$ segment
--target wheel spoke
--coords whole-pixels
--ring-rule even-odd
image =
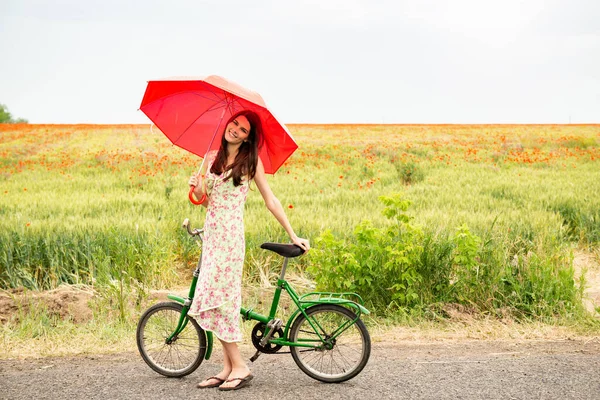
[[[177,328],[181,314],[181,306],[175,303],[159,303],[148,310],[142,317],[139,324],[137,333],[138,347],[143,358],[152,369],[166,376],[184,376],[194,371],[202,361],[206,348],[205,335],[201,328],[192,320],[188,320],[184,328],[177,336],[173,337],[170,343],[166,343],[166,339],[172,336]]]
[[[364,324],[349,310],[338,305],[325,304],[314,306],[307,310],[307,318],[303,315],[299,316],[292,326],[290,333],[290,340],[294,342],[314,342],[318,348],[312,349],[291,346],[292,356],[301,369],[313,378],[327,382],[340,382],[351,378],[361,371],[368,360],[370,353],[370,338]],[[317,328],[323,340],[319,339],[315,329]],[[337,335],[334,339],[333,334]]]

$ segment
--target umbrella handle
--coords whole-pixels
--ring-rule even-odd
[[[196,200],[193,193],[195,188],[195,186],[191,186],[190,189],[188,196],[191,203],[195,205],[199,205],[203,203],[206,199],[206,194],[203,194],[200,200]]]

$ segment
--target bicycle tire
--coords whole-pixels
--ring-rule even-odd
[[[184,329],[170,344],[165,340],[175,331],[183,308],[181,304],[173,302],[163,302],[154,305],[144,312],[139,321],[136,332],[137,346],[143,360],[156,372],[166,377],[183,377],[195,371],[203,361],[206,351],[206,335],[204,331],[193,318],[187,316],[187,324]]]
[[[360,373],[366,365],[369,359],[371,350],[371,342],[369,333],[363,321],[359,319],[339,335],[331,344],[331,348],[327,350],[325,343],[321,341],[303,314],[299,314],[292,325],[289,336],[291,342],[305,341],[320,342],[322,346],[318,349],[308,349],[304,347],[290,346],[292,357],[300,369],[309,376],[317,380],[328,383],[338,383],[351,379]],[[307,316],[317,322],[324,331],[320,334],[327,339],[339,326],[348,321],[352,321],[357,318],[356,314],[343,306],[332,304],[319,304],[306,309]]]

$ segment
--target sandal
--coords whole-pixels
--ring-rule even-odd
[[[202,382],[213,380],[217,380],[218,382],[213,384],[203,385],[200,384],[203,382],[198,383],[197,387],[203,389],[208,388],[212,388],[217,387],[221,385],[226,381],[222,379],[215,376],[204,379],[206,380]]]
[[[230,387],[223,387],[219,386],[219,390],[222,391],[231,391],[240,389],[247,385],[253,378],[253,376],[254,375],[250,374],[244,378],[236,378],[228,379],[223,383],[226,383],[236,381],[240,381],[236,386]]]

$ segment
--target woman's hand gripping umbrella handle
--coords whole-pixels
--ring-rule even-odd
[[[192,185],[191,187],[190,185],[190,190],[188,196],[191,203],[195,205],[201,205],[206,199],[206,194],[204,193],[199,200],[196,200],[194,196],[194,191],[196,186]]]
[[[199,184],[204,185],[204,178],[205,174],[203,172],[204,162],[206,159],[206,155],[203,160],[199,170],[197,174],[191,177],[188,183],[190,186],[188,197],[191,203],[195,205],[200,205],[205,202],[207,196],[205,187],[203,185],[202,195],[199,200],[196,200],[194,194],[195,189]]]

